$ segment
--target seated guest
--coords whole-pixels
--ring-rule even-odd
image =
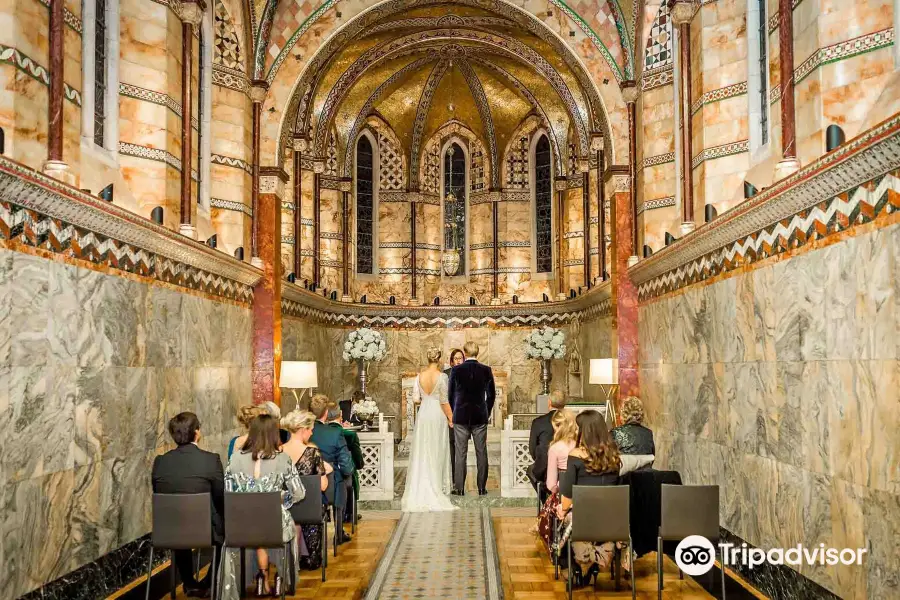
[[[558,490],[558,474],[566,470],[569,453],[574,449],[577,435],[576,415],[568,410],[562,409],[555,412],[552,421],[554,436],[548,451],[548,462],[546,488],[551,495],[544,503],[539,518],[539,532],[547,548],[551,550],[552,524],[551,516],[555,514],[560,501]]]
[[[327,473],[333,472],[331,466],[323,460],[321,452],[310,440],[316,418],[311,412],[295,410],[284,416],[281,422],[284,428],[291,432],[291,439],[282,446],[282,451],[289,455],[299,476],[321,475],[321,490],[326,491],[328,483]],[[298,526],[299,568],[307,570],[316,570],[320,568],[322,559],[321,550],[323,530],[320,524]]]
[[[310,401],[310,411],[317,417],[310,440],[319,448],[325,461],[331,464],[334,468],[335,488],[334,492],[336,509],[342,511],[346,505],[346,481],[352,477],[354,470],[353,460],[342,430],[325,425],[328,416],[330,400],[323,394],[315,394]],[[338,543],[344,543],[350,541],[350,536],[341,530],[338,534]]]
[[[349,520],[353,503],[357,501],[359,496],[359,472],[364,466],[364,460],[358,435],[355,431],[345,429],[342,424],[342,416],[341,411],[337,404],[330,402],[328,406],[328,413],[326,419],[326,424],[330,427],[337,429],[342,433],[349,449],[354,467],[352,481],[353,493],[353,497],[348,497],[348,501],[345,506],[345,520]]]
[[[355,426],[362,424],[355,413],[356,406],[365,400],[365,395],[360,389],[353,392],[350,400],[344,400],[339,403],[342,415],[341,417],[343,421]]]
[[[573,507],[573,486],[615,485],[619,483],[621,464],[619,452],[608,431],[605,419],[598,411],[589,410],[581,413],[577,418],[578,436],[576,447],[568,457],[566,472],[562,475],[559,485],[561,501],[557,514],[560,519],[566,519]],[[573,580],[576,586],[586,584],[591,578],[595,579],[600,570],[608,568],[613,557],[615,547],[612,542],[597,541],[599,542],[573,542],[572,547],[574,562],[570,567],[574,569]],[[567,518],[568,523],[560,541],[560,547],[567,541],[571,528],[571,517]],[[623,567],[626,571],[631,569],[630,550],[623,560]],[[620,543],[619,547],[624,549],[625,545]]]
[[[279,406],[272,401],[267,401],[259,405],[263,408],[264,412],[268,414],[274,418],[276,422],[280,422],[281,418],[281,410]],[[286,443],[290,438],[290,432],[282,428],[279,431],[279,436],[281,444]]]
[[[613,429],[611,433],[620,453],[630,455],[655,455],[655,448],[652,431],[648,428],[643,426],[644,412],[641,400],[631,395],[624,400],[622,408],[622,416],[623,424]]]
[[[232,438],[228,447],[227,458],[230,460],[235,447],[240,447],[245,444],[251,421],[261,414],[266,413],[264,405],[244,405],[239,408],[237,416],[237,420],[245,433],[243,435]]]
[[[305,497],[305,489],[289,455],[281,451],[278,423],[271,415],[263,414],[252,421],[247,439],[234,453],[225,472],[225,488],[227,492],[251,493],[281,492],[283,500],[281,508],[283,542],[293,541],[295,537],[295,527],[288,508]],[[240,600],[244,591],[238,583],[240,572],[240,557],[238,549],[229,549],[224,566],[223,600]],[[280,594],[283,581],[281,574],[276,574],[274,590],[268,580],[269,557],[265,549],[257,549],[259,571],[256,577],[256,595]]]
[[[554,434],[552,420],[556,412],[564,408],[567,402],[566,398],[560,390],[554,390],[550,395],[550,412],[534,419],[531,426],[529,442],[529,452],[534,462],[528,470],[528,477],[536,491],[538,481],[545,481],[547,476],[548,452]]]
[[[218,546],[222,543],[224,532],[224,480],[222,464],[218,454],[202,450],[197,445],[201,437],[199,420],[193,412],[183,412],[171,418],[167,429],[178,447],[155,458],[152,470],[152,489],[155,494],[193,494],[210,493],[213,533],[213,541]],[[175,550],[173,558],[187,596],[200,597],[209,597],[211,581],[215,568],[211,568],[201,582],[195,580],[191,550]]]

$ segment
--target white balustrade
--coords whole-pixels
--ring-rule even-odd
[[[529,452],[529,437],[531,432],[527,429],[517,430],[513,429],[513,417],[511,414],[505,421],[505,426],[501,433],[501,497],[520,498],[535,497],[535,492],[527,476],[527,470],[533,462]]]
[[[393,500],[394,476],[394,434],[388,431],[388,426],[382,415],[378,417],[378,431],[358,432],[359,439],[364,461],[364,467],[359,471],[360,491],[360,500]]]

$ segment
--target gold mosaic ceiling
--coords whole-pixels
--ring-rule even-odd
[[[408,159],[414,139],[421,144],[450,119],[456,119],[484,138],[492,133],[501,152],[520,124],[531,115],[537,116],[553,133],[558,147],[566,148],[570,131],[581,127],[582,137],[573,141],[583,146],[585,131],[595,130],[596,124],[591,122],[591,105],[569,60],[552,45],[507,18],[475,7],[447,4],[415,9],[376,23],[326,56],[304,79],[313,86],[311,102],[303,102],[297,116],[297,132],[310,138],[316,152],[332,128],[338,133],[338,144],[343,148],[369,115],[379,115],[395,132]],[[416,136],[417,114],[421,112],[419,131]]]

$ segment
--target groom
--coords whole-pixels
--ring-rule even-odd
[[[465,361],[452,369],[449,380],[448,396],[453,410],[453,427],[455,442],[455,450],[454,495],[465,495],[466,462],[469,437],[474,440],[477,464],[477,482],[479,495],[487,495],[486,487],[488,474],[487,445],[487,425],[495,400],[495,385],[491,368],[478,362],[479,346],[473,342],[468,342],[464,345]]]

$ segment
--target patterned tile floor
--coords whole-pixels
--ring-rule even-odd
[[[502,595],[490,510],[486,508],[473,508],[449,512],[404,514],[369,587],[366,599],[395,600],[424,599],[499,600]]]

